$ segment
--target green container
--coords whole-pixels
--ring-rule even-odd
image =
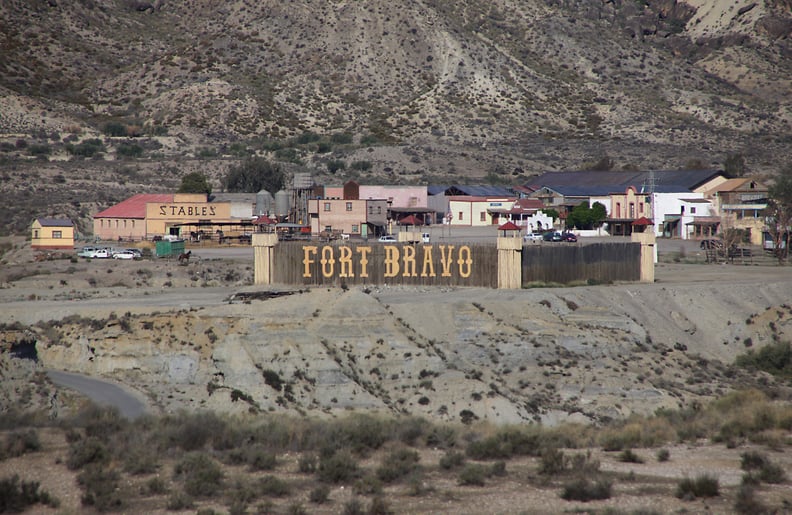
[[[157,257],[177,256],[185,252],[185,240],[177,240],[173,241],[163,240],[156,242],[155,252]]]

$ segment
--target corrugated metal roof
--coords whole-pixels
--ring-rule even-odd
[[[715,177],[723,174],[720,170],[662,170],[653,172],[647,171],[578,171],[548,172],[534,179],[526,186],[535,188],[548,187],[565,195],[575,196],[600,195],[623,192],[627,187],[634,186],[639,192],[643,186],[644,191],[648,191],[650,184],[650,177],[654,175],[654,192],[673,192],[690,191]]]
[[[37,220],[42,227],[73,227],[73,222],[68,219],[44,218],[38,218]]]
[[[135,218],[144,219],[146,215],[146,203],[152,203],[173,202],[174,194],[138,194],[119,203],[94,215],[94,218]]]

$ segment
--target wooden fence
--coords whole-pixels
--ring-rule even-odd
[[[409,244],[353,243],[336,241],[331,243],[303,242],[280,242],[274,247],[272,279],[274,283],[315,285],[374,284],[497,287],[497,249],[492,245],[458,244]]]
[[[641,243],[628,243],[597,243],[585,245],[573,245],[562,243],[547,245],[529,245],[522,248],[522,286],[537,282],[566,284],[581,281],[607,283],[615,281],[639,281],[641,277]]]

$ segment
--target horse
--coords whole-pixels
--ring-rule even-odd
[[[184,253],[180,254],[178,258],[179,264],[188,264],[191,256],[191,250]]]

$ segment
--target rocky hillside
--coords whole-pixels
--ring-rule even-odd
[[[774,341],[788,339],[792,313],[788,305],[789,280],[779,280],[773,267],[710,268],[704,265],[665,265],[659,269],[659,283],[511,291],[394,288],[263,291],[243,287],[250,277],[230,276],[234,264],[207,261],[189,265],[92,263],[87,267],[54,262],[33,275],[5,277],[0,296],[3,317],[0,340],[5,346],[34,343],[42,366],[113,378],[146,393],[154,407],[168,412],[186,408],[239,412],[278,411],[318,415],[357,410],[415,414],[442,421],[489,420],[498,423],[537,421],[552,425],[561,421],[600,422],[663,408],[688,407],[739,388],[757,386],[779,398],[789,398],[789,390],[766,374],[750,373],[732,364],[736,356]]]
[[[204,160],[201,168],[217,180],[230,161],[254,152],[330,177],[362,176],[366,180],[401,182],[452,180],[524,181],[531,174],[553,169],[591,167],[607,154],[615,167],[672,168],[743,163],[750,172],[773,173],[785,162],[790,146],[792,54],[789,37],[792,20],[788,1],[664,0],[594,2],[586,0],[496,0],[356,2],[323,0],[288,2],[237,0],[227,2],[110,0],[106,1],[10,0],[0,5],[0,161],[5,183],[30,174],[42,160],[56,161],[66,182],[85,175],[87,157],[104,163],[94,181],[116,184],[110,160],[157,162],[164,172],[123,186],[124,193],[150,186],[169,187],[183,173],[182,158],[196,156]]]

